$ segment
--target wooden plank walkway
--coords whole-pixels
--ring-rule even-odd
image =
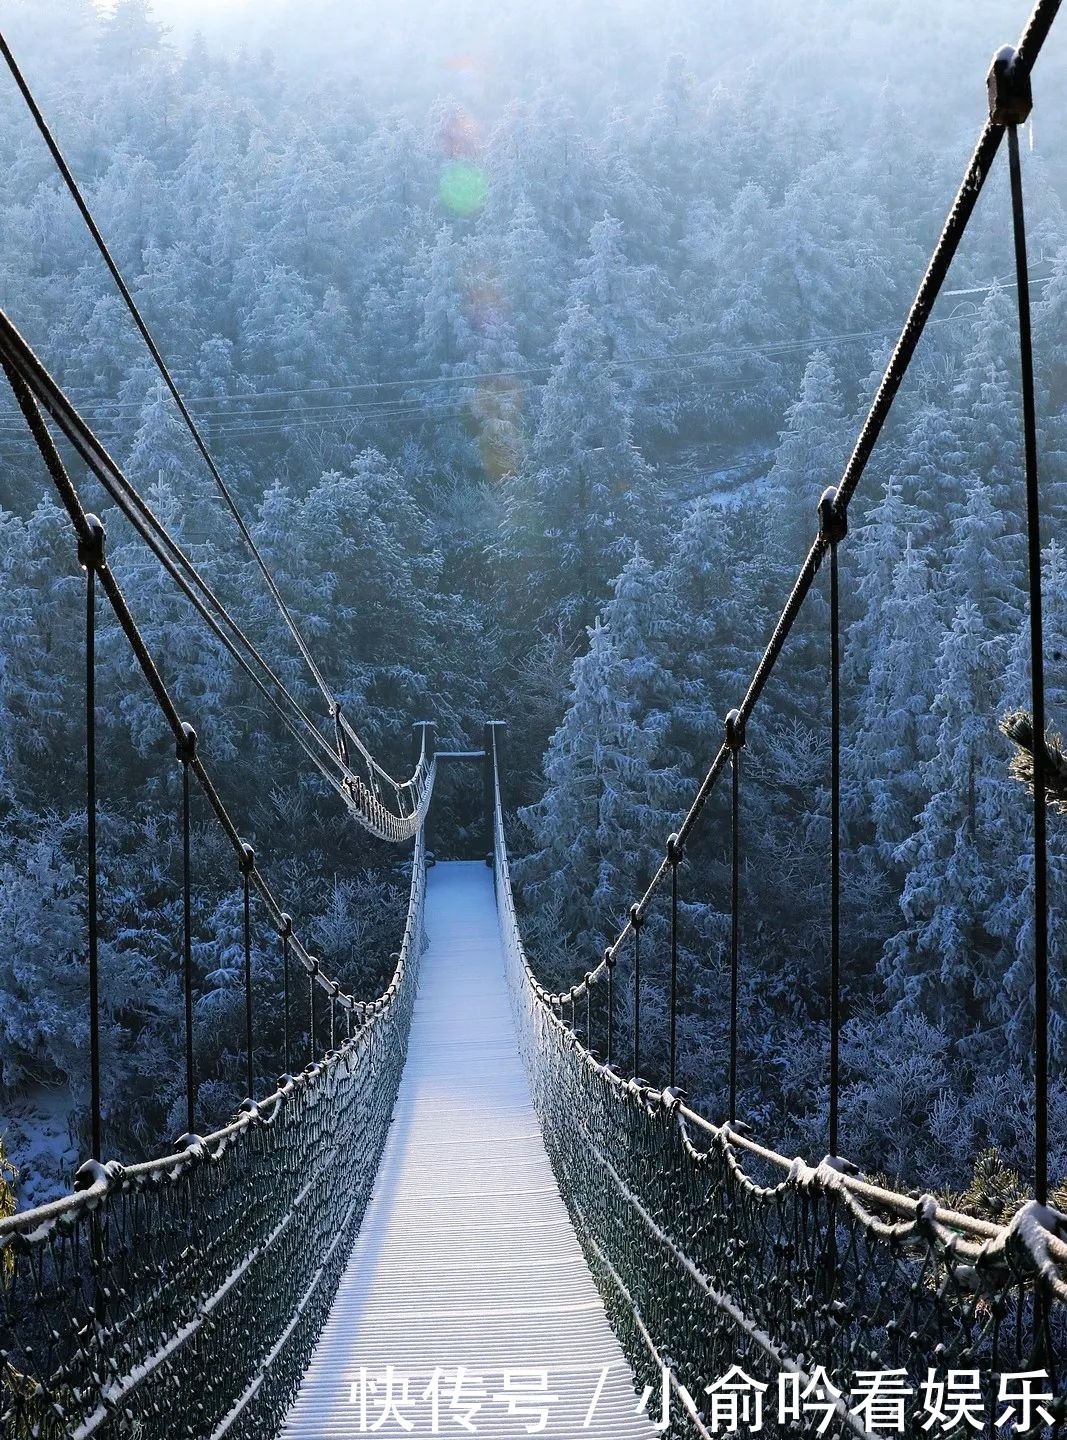
[[[427,902],[428,949],[422,958],[407,1064],[373,1197],[329,1319],[282,1431],[283,1440],[340,1440],[370,1432],[391,1440],[434,1433],[518,1440],[548,1410],[547,1440],[652,1440],[658,1433],[645,1415],[637,1415],[633,1376],[614,1337],[553,1176],[519,1054],[504,975],[491,872],[481,862],[439,864],[430,872]],[[538,1375],[511,1378],[520,1414],[509,1412],[504,1370],[546,1372],[551,1403],[528,1393]],[[402,1399],[402,1376],[411,1404],[397,1406],[411,1430],[392,1415],[379,1426],[387,1398],[386,1366],[394,1367],[393,1397]],[[433,1430],[432,1398],[422,1399],[436,1369],[440,1369],[438,1431]],[[605,1366],[610,1368],[589,1427],[582,1428]],[[468,1368],[455,1406],[457,1370]],[[648,1407],[658,1417],[659,1395],[654,1393]]]

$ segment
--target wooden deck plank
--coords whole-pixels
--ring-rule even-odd
[[[282,1431],[283,1440],[345,1440],[370,1431],[382,1414],[385,1367],[408,1379],[410,1431],[394,1417],[372,1432],[389,1440],[433,1433],[430,1401],[421,1398],[437,1366],[444,1370],[438,1434],[521,1438],[537,1417],[509,1415],[504,1393],[504,1370],[546,1371],[551,1395],[546,1440],[571,1440],[579,1431],[592,1440],[653,1440],[657,1433],[647,1416],[636,1413],[634,1378],[611,1329],[553,1176],[519,1055],[505,981],[491,874],[480,862],[439,864],[430,872],[427,902],[428,949],[422,958],[406,1068],[374,1193],[329,1319]],[[481,1408],[463,1429],[449,1404],[458,1366],[467,1367],[466,1392],[480,1376]],[[362,1373],[380,1389],[368,1396],[367,1427],[362,1432],[359,1394]],[[588,1429],[582,1426],[604,1367],[609,1374]]]

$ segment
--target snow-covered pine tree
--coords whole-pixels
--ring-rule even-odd
[[[999,648],[972,600],[963,600],[943,634],[938,655],[933,712],[939,722],[934,752],[921,773],[929,795],[913,834],[898,848],[897,857],[907,870],[901,902],[905,925],[886,945],[880,965],[890,995],[898,1006],[920,1013],[952,1035],[966,1034],[979,1019],[987,1021],[1002,983],[991,911],[1002,889],[1006,836],[1007,781],[1003,763],[1004,740],[997,734],[996,713],[1000,673]]]
[[[1042,291],[1033,316],[1035,350],[1040,359],[1035,378],[1042,476],[1043,505],[1051,533],[1061,533],[1067,521],[1067,359],[1062,340],[1067,331],[1067,243],[1056,251],[1050,278]]]
[[[500,243],[500,284],[510,309],[517,345],[527,364],[544,364],[550,357],[551,348],[560,320],[560,294],[555,279],[558,267],[558,260],[540,223],[536,212],[524,195],[520,195]]]
[[[818,531],[818,500],[827,486],[838,484],[847,456],[849,439],[840,387],[833,365],[825,351],[816,350],[808,361],[796,400],[789,408],[765,487],[770,545],[785,575],[794,576]]]
[[[923,766],[930,759],[935,722],[931,707],[939,627],[937,601],[930,582],[925,556],[913,546],[908,536],[903,555],[896,562],[889,592],[875,601],[874,586],[877,570],[869,570],[867,594],[877,620],[877,630],[872,626],[866,663],[867,679],[858,701],[856,726],[851,733],[843,763],[844,776],[843,811],[849,823],[850,841],[859,845],[867,836],[876,850],[880,868],[888,869],[892,878],[894,858],[900,845],[911,835],[927,795]]]
[[[924,512],[906,500],[903,475],[907,464],[902,459],[885,480],[880,498],[868,511],[863,521],[851,527],[853,539],[842,562],[849,570],[850,607],[856,614],[849,621],[843,659],[843,673],[849,689],[854,693],[863,687],[885,633],[885,609],[893,590],[899,565],[908,547],[922,550]]]
[[[660,757],[666,718],[659,711],[642,718],[638,700],[639,655],[625,656],[616,645],[611,630],[598,622],[590,631],[589,650],[574,662],[565,719],[552,737],[544,764],[545,791],[539,801],[521,813],[532,839],[532,850],[519,866],[518,877],[529,900],[556,908],[568,937],[594,964],[604,943],[624,919],[637,884],[646,877],[652,855],[659,851],[667,825],[672,776]]]
[[[652,473],[632,440],[632,412],[607,365],[607,345],[601,324],[584,304],[571,306],[558,338],[559,359],[544,391],[539,419],[520,470],[502,484],[504,514],[499,556],[511,603],[528,634],[531,622],[543,633],[560,622],[574,635],[591,623],[650,512]]]
[[[514,328],[509,316],[499,307],[491,306],[489,312],[483,317],[476,343],[475,357],[470,367],[472,380],[466,396],[477,430],[477,445],[483,476],[494,482],[520,469],[525,445],[525,418],[524,361],[517,345]]]
[[[957,423],[962,451],[963,470],[972,469],[989,488],[993,505],[1005,518],[1006,534],[1021,535],[1023,506],[1021,401],[1018,365],[1016,354],[1018,323],[1013,293],[995,284],[982,303],[973,343],[966,354],[951,398],[962,419]],[[1015,548],[1020,558],[1024,553],[1020,542]]]
[[[672,307],[670,288],[656,266],[632,264],[626,252],[623,228],[617,219],[606,214],[589,231],[588,252],[578,264],[570,290],[570,304],[584,303],[599,322],[605,339],[607,360],[620,387],[640,421],[643,438],[672,429],[677,403],[677,388],[672,378],[656,366],[655,359],[665,354],[665,320]]]

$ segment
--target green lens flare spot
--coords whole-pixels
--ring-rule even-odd
[[[480,166],[468,161],[454,161],[446,166],[441,176],[439,194],[442,204],[454,214],[465,217],[477,214],[485,205],[488,194],[488,182],[485,173]]]

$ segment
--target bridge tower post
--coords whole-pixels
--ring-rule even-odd
[[[486,721],[484,728],[484,748],[483,777],[485,816],[486,865],[492,867],[494,863],[495,837],[495,784],[497,765],[497,732],[505,728],[506,722],[497,720]]]
[[[429,720],[423,720],[413,723],[413,768],[417,766],[424,747],[426,753],[427,761],[433,761],[435,751],[435,736],[436,722]]]

